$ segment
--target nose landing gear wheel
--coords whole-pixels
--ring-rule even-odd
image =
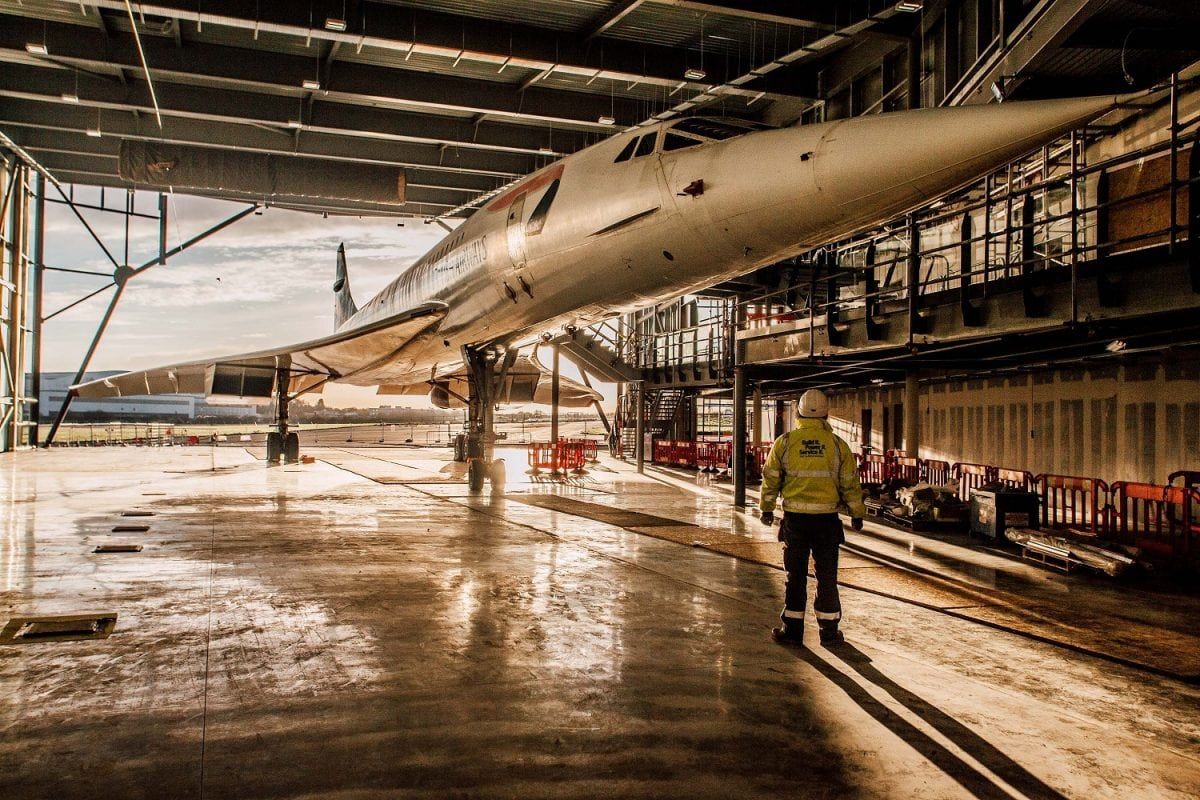
[[[266,446],[267,444],[267,461],[271,464],[279,464],[283,453],[283,438],[279,432],[271,432],[267,434]]]
[[[290,432],[283,438],[282,447],[284,460],[288,463],[297,463],[299,460],[299,441],[297,432]]]

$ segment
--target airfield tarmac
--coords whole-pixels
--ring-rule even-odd
[[[847,538],[841,573],[846,645],[784,649],[767,637],[783,600],[779,547],[753,516],[733,513],[727,490],[704,477],[650,468],[644,476],[610,458],[563,482],[525,475],[523,450],[501,450],[510,467],[504,494],[470,495],[446,449],[350,445],[307,448],[317,463],[267,468],[254,447],[78,448],[8,454],[0,458],[0,624],[21,615],[116,614],[109,638],[0,645],[0,797],[200,798],[984,797],[1192,798],[1200,795],[1200,644],[1193,628],[1200,602],[1190,595],[1048,572],[958,536],[920,536],[873,524]],[[104,544],[141,544],[139,552],[93,553]]]

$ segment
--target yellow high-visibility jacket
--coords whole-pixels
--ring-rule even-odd
[[[866,514],[858,472],[858,465],[846,442],[836,435],[825,419],[802,418],[793,430],[780,437],[774,442],[764,467],[759,508],[762,513],[775,511],[777,498],[782,497],[783,511],[806,514],[843,513],[859,518]]]

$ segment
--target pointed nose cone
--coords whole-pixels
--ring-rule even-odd
[[[838,229],[868,225],[909,210],[958,187],[1112,110],[1124,98],[1106,96],[921,110],[850,119],[834,124],[822,138],[813,158],[816,183],[822,201],[835,218],[829,221]]]

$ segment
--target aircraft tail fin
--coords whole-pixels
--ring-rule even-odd
[[[344,322],[355,314],[358,309],[352,297],[345,257],[344,243],[339,245],[337,253],[336,272],[333,288],[335,295],[335,302],[334,315],[335,329],[341,327]]]

